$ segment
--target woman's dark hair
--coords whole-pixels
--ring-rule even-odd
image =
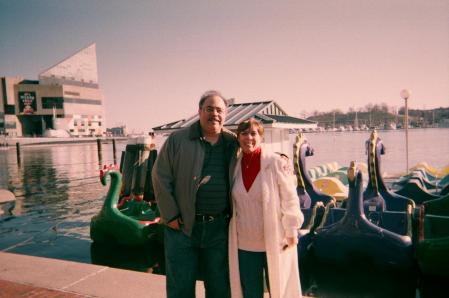
[[[254,118],[249,118],[249,119],[242,122],[238,125],[237,130],[237,136],[238,136],[244,131],[251,128],[251,127],[255,127],[257,130],[260,136],[264,137],[264,129],[262,123]]]

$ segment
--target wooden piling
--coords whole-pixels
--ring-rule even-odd
[[[145,184],[144,189],[144,200],[149,201],[155,201],[154,188],[153,189],[152,177],[151,173],[155,162],[157,157],[157,150],[155,149],[151,149],[149,155],[147,163],[147,168]]]
[[[143,198],[147,169],[147,164],[149,153],[150,148],[147,148],[146,144],[137,144],[136,153],[137,158],[133,168],[132,182],[131,191],[133,195],[140,196],[140,194]]]
[[[102,163],[102,146],[101,139],[97,139],[97,145],[98,157],[98,161],[101,166]]]
[[[131,194],[131,188],[133,176],[133,172],[134,166],[136,159],[137,151],[136,144],[127,144],[124,152],[122,155],[123,163],[121,171],[122,175],[122,191],[120,195],[121,197],[126,196],[130,196]]]
[[[126,151],[122,151],[121,156],[119,168],[120,172],[123,173],[123,169],[124,165],[125,155]]]
[[[21,147],[19,142],[17,142],[16,145],[17,161],[17,162],[20,166],[21,162]]]
[[[116,159],[117,161],[116,156],[116,143],[115,139],[112,139],[113,155],[113,160],[115,165],[117,163]]]
[[[122,154],[120,167],[122,174],[122,190],[121,197],[127,196],[142,197],[147,201],[151,201],[154,200],[154,193],[151,178],[151,171],[158,153],[154,148],[154,144],[151,144],[151,138],[147,137],[145,138],[139,138],[130,141],[126,147],[126,151]]]

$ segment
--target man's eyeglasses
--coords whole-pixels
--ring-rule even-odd
[[[213,113],[215,110],[218,114],[222,114],[226,111],[219,107],[206,106],[208,107],[204,107],[203,110],[204,111],[208,113]]]

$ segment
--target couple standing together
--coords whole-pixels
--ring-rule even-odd
[[[164,238],[168,297],[194,297],[197,274],[201,268],[207,297],[263,297],[264,275],[271,297],[301,297],[296,245],[298,232],[303,220],[290,167],[280,155],[268,152],[261,144],[264,130],[260,122],[252,119],[239,123],[236,135],[223,127],[227,113],[227,101],[218,91],[207,91],[199,101],[199,121],[170,135],[162,147],[152,172],[154,189],[162,219],[166,226]]]

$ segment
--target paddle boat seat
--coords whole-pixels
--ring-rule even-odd
[[[326,177],[332,177],[336,178],[342,182],[343,184],[343,185],[347,186],[348,185],[348,181],[346,172],[341,171],[337,170],[338,171],[334,171],[328,174]]]
[[[335,198],[338,201],[343,201],[347,199],[348,193],[347,187],[338,179],[334,177],[322,177],[313,181],[314,188],[315,187],[320,191]]]

